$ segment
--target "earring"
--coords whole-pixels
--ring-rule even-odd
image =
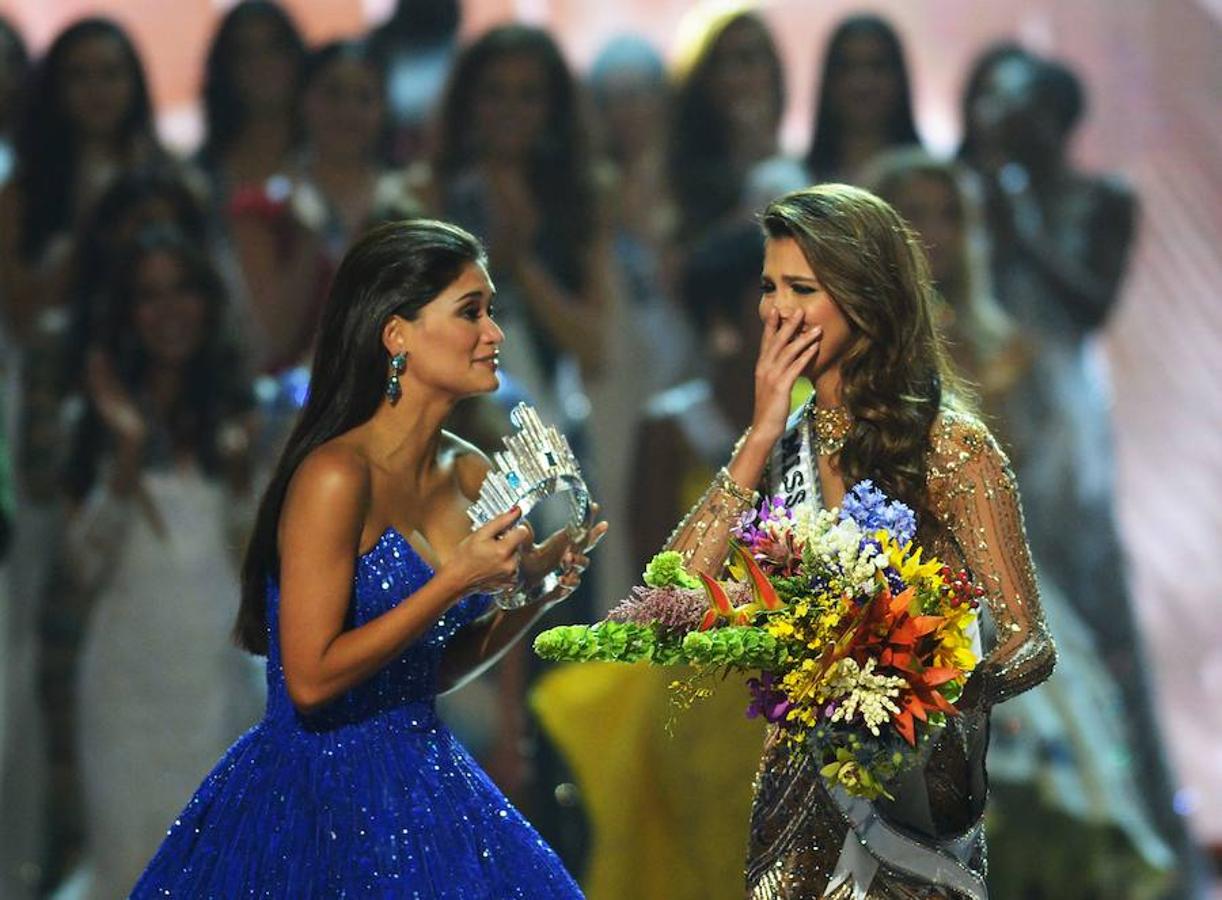
[[[396,403],[402,395],[402,389],[400,384],[399,377],[406,369],[406,354],[400,353],[393,355],[390,362],[393,373],[389,376],[385,390],[385,394],[392,405]]]

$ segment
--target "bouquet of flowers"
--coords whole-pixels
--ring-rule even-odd
[[[795,752],[813,754],[826,781],[862,798],[890,797],[886,785],[921,758],[920,751],[957,712],[954,704],[976,662],[971,636],[982,590],[913,544],[917,526],[912,510],[863,481],[847,494],[841,509],[791,512],[780,498],[767,499],[735,526],[726,581],[685,572],[679,553],[662,552],[650,562],[641,585],[602,622],[592,626],[562,626],[541,633],[534,643],[537,654],[550,660],[608,660],[731,669],[750,673],[748,716],[761,716],[778,727]]]

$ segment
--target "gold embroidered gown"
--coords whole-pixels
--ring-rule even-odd
[[[979,825],[985,802],[984,756],[988,738],[988,716],[991,706],[1041,683],[1051,672],[1056,653],[1041,611],[1015,481],[1006,458],[986,428],[971,416],[944,410],[932,427],[927,462],[928,503],[937,520],[925,519],[916,540],[954,569],[967,568],[986,592],[982,605],[983,656],[958,705],[963,715],[951,719],[924,768],[913,771],[894,790],[897,800],[877,803],[887,823],[924,846],[960,842],[962,864],[946,856],[946,865],[965,867],[964,876],[983,878],[986,862],[983,838]],[[813,766],[793,760],[776,739],[775,728],[769,732],[755,786],[746,871],[748,900],[803,900],[822,896],[838,861],[850,826]],[[725,564],[730,530],[749,503],[716,481],[675,532],[669,546],[683,554],[690,568],[718,576]],[[910,900],[960,896],[955,891],[901,871],[881,858],[867,895],[878,900]],[[837,900],[853,897],[853,879],[829,895]]]

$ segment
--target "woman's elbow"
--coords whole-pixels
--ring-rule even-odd
[[[330,693],[325,687],[310,679],[299,676],[295,677],[289,675],[286,670],[285,677],[286,688],[290,700],[298,712],[304,715],[308,715],[317,711],[333,698]]]

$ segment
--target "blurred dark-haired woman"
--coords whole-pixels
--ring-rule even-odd
[[[208,218],[205,199],[183,169],[171,165],[161,164],[137,167],[121,173],[100,197],[80,224],[66,279],[66,297],[72,346],[86,346],[107,315],[105,305],[111,270],[121,259],[123,251],[141,230],[160,225],[176,229],[195,247],[212,249],[212,232]]]
[[[826,48],[810,148],[805,160],[814,181],[853,181],[859,169],[879,152],[896,147],[920,144],[913,117],[910,81],[900,38],[888,21],[873,15],[852,16],[837,26]]]
[[[422,197],[436,215],[461,225],[481,239],[488,248],[490,274],[497,285],[505,343],[501,355],[505,378],[503,387],[484,404],[505,404],[515,397],[527,396],[544,418],[560,424],[574,442],[577,454],[596,482],[602,484],[599,458],[609,455],[597,429],[610,425],[610,417],[589,416],[592,407],[605,405],[598,391],[617,389],[611,356],[620,291],[613,250],[608,181],[594,161],[581,89],[555,39],[544,29],[516,24],[491,28],[463,49],[454,64],[440,110],[436,147],[428,170],[418,169]],[[497,757],[487,759],[500,784],[519,796],[528,788],[521,733],[527,722],[513,713],[498,722]],[[512,711],[525,692],[530,657],[520,651],[511,654],[498,674],[502,695],[516,699],[503,705]],[[590,595],[584,591],[574,602],[585,603]]]
[[[604,332],[602,325],[612,289],[610,238],[606,206],[592,161],[578,86],[557,44],[545,30],[512,24],[491,29],[462,52],[456,62],[441,109],[438,144],[425,187],[426,203],[481,237],[489,248],[491,270],[505,299],[504,327],[508,336],[522,335],[505,359],[506,372],[544,407],[569,420],[560,402],[557,379],[573,372],[596,373],[602,360]]]
[[[955,364],[977,393],[983,414],[1004,448],[1010,449],[1004,421],[1004,400],[1030,364],[1032,351],[1015,322],[1001,307],[994,292],[989,269],[990,251],[979,181],[967,167],[934,157],[918,147],[907,147],[878,154],[860,173],[862,185],[892,205],[919,236],[929,260],[931,279],[938,292],[933,314]]]
[[[419,203],[409,190],[403,172],[386,169],[378,160],[378,147],[387,125],[384,67],[366,43],[339,40],[320,47],[308,57],[303,82],[302,108],[306,142],[295,170],[297,180],[309,196],[300,197],[299,213],[322,239],[328,257],[336,268],[345,251],[368,227],[382,222],[415,217],[421,212]]]
[[[1125,706],[1088,629],[1068,601],[1052,570],[1034,557],[1044,612],[1057,639],[1058,665],[1046,685],[1008,701],[994,712],[989,757],[991,819],[989,871],[990,897],[1012,900],[1059,896],[1089,897],[1156,896],[1173,860],[1167,844],[1159,837],[1140,795],[1141,774],[1125,725]],[[869,187],[893,205],[920,236],[929,254],[931,275],[943,301],[936,305],[939,323],[960,370],[971,379],[998,438],[1007,449],[1009,414],[1037,352],[993,298],[977,179],[958,163],[932,159],[921,150],[900,150],[875,159],[865,180]],[[1038,848],[1042,864],[1035,869],[1029,865],[1032,848]],[[1021,472],[1027,460],[1012,454],[1013,465]],[[1090,753],[1090,746],[1111,746],[1108,754]]]
[[[667,70],[660,54],[644,39],[626,34],[611,41],[599,52],[587,80],[598,119],[598,131],[603,155],[614,170],[615,189],[612,204],[615,255],[622,272],[627,303],[620,327],[630,329],[637,350],[636,369],[646,379],[634,394],[635,398],[669,387],[690,374],[695,353],[693,329],[677,303],[679,210],[672,188],[667,153],[672,92]]]
[[[66,283],[74,254],[75,232],[95,202],[120,172],[162,156],[153,130],[152,109],[141,61],[128,33],[111,19],[87,18],[71,24],[56,36],[28,77],[16,138],[15,170],[0,192],[0,318],[9,341],[3,366],[16,370],[19,387],[13,406],[12,441],[18,499],[13,551],[10,633],[15,643],[10,665],[25,672],[16,682],[27,686],[29,703],[34,704],[34,668],[38,661],[37,618],[62,541],[63,526],[59,479],[66,443],[63,422],[66,377],[81,366],[69,343]],[[0,783],[5,822],[16,822],[12,833],[0,825],[4,857],[21,855],[20,870],[38,880],[44,860],[34,847],[41,839],[43,777],[42,728],[34,706],[20,711],[14,700],[13,713],[22,716],[22,733],[6,735],[17,749],[7,756]],[[28,879],[13,888],[19,897],[28,889]]]
[[[140,60],[129,37],[116,23],[102,19],[87,19],[70,26],[57,37],[35,70],[19,136],[16,174],[0,194],[0,311],[22,350],[23,403],[19,441],[19,476],[24,488],[36,499],[47,500],[56,493],[57,430],[55,426],[61,395],[56,389],[69,316],[65,314],[66,285],[72,257],[74,232],[94,203],[121,172],[161,156],[153,131],[151,105]]]
[[[12,180],[0,196],[0,286],[4,299],[4,313],[20,334],[34,327],[38,313],[57,296],[55,288],[69,249],[72,229],[118,172],[160,155],[153,127],[151,102],[141,61],[128,34],[112,20],[93,18],[76,22],[58,35],[32,73],[18,134],[16,168]]]
[[[67,269],[63,309],[66,322],[58,365],[46,369],[52,396],[62,397],[60,424],[63,445],[71,445],[70,435],[80,417],[94,339],[106,322],[112,276],[135,236],[143,229],[158,225],[180,230],[187,241],[201,249],[209,246],[206,213],[201,197],[190,188],[180,168],[164,164],[134,168],[118,175],[77,228]],[[61,866],[75,860],[82,837],[81,793],[75,749],[77,665],[82,638],[89,619],[91,597],[85,592],[75,592],[44,607],[40,670],[42,706],[47,728],[49,763],[54,774],[47,809],[49,832],[55,836],[46,878],[53,881],[60,873]],[[65,460],[65,451],[56,456]]]
[[[301,116],[304,140],[285,162],[281,173],[263,182],[236,189],[228,204],[229,228],[244,279],[244,327],[257,372],[275,374],[305,363],[330,278],[350,244],[373,223],[417,216],[421,208],[408,188],[404,173],[386,170],[379,161],[378,150],[385,126],[384,80],[380,63],[363,42],[337,41],[324,45],[307,56],[301,80]]]
[[[208,51],[204,76],[205,136],[197,160],[210,184],[211,209],[225,258],[234,262],[233,302],[254,371],[268,374],[298,363],[305,356],[326,278],[316,243],[305,227],[284,214],[292,183],[288,177],[299,156],[303,135],[300,99],[307,49],[293,17],[274,0],[242,0],[222,18]]]
[[[89,335],[105,364],[91,363],[87,406],[77,432],[66,480],[75,506],[68,529],[69,568],[75,589],[90,593],[92,607],[79,667],[77,748],[85,810],[86,852],[81,896],[102,899],[126,895],[197,776],[258,715],[258,672],[228,640],[238,586],[236,554],[252,513],[247,453],[250,389],[224,329],[224,293],[219,276],[197,246],[176,232],[158,229],[140,232],[112,273],[104,316]]]
[[[676,84],[670,136],[669,170],[680,213],[680,239],[685,245],[698,240],[708,230],[734,215],[749,216],[755,211],[741,209],[746,184],[752,168],[779,155],[779,129],[786,102],[783,65],[768,26],[758,14],[734,7],[711,14],[695,9],[682,24],[675,62]]]
[[[307,46],[290,14],[272,0],[242,0],[222,18],[207,52],[203,90],[205,133],[199,156],[200,167],[210,176],[218,202],[223,205],[236,186],[261,183],[284,170],[300,140],[298,95]]]
[[[733,680],[708,682],[709,696],[675,716],[667,686],[691,673],[674,667],[581,665],[566,665],[549,672],[532,691],[532,699],[551,740],[559,747],[573,772],[595,835],[583,883],[591,897],[664,897],[668,900],[742,900],[742,857],[751,802],[751,776],[764,738],[762,723],[743,716],[741,694]],[[629,579],[666,540],[671,526],[698,498],[751,418],[752,386],[740,373],[752,365],[762,326],[758,315],[760,270],[764,254],[756,223],[747,221],[710,232],[688,255],[680,282],[685,302],[697,317],[704,340],[700,348],[709,365],[707,377],[692,378],[647,397],[626,453],[628,474],[624,510]],[[629,589],[621,584],[607,599],[625,596]]]
[[[1136,620],[1128,568],[1115,511],[1114,458],[1107,363],[1099,341],[1118,303],[1138,225],[1139,201],[1123,177],[1082,172],[1072,160],[1073,139],[1088,106],[1081,79],[1065,64],[1003,46],[975,68],[965,140],[967,159],[986,184],[988,222],[993,241],[992,276],[1002,306],[1027,334],[1037,354],[1012,396],[1010,433],[1014,442],[1017,477],[1027,500],[1033,553],[1044,571],[1059,585],[1090,633],[1120,691],[1147,809],[1178,858],[1179,892],[1189,896],[1200,867],[1184,818],[1175,808],[1177,783],[1167,761],[1145,661],[1147,635]]]
[[[981,103],[997,69],[1004,63],[1013,60],[1018,62],[1029,61],[1034,57],[1022,45],[1008,40],[991,44],[975,57],[966,76],[960,103],[960,111],[963,133],[956,157],[972,170],[979,171],[996,168],[1000,163],[996,149],[988,139],[990,114],[988,101]]]

